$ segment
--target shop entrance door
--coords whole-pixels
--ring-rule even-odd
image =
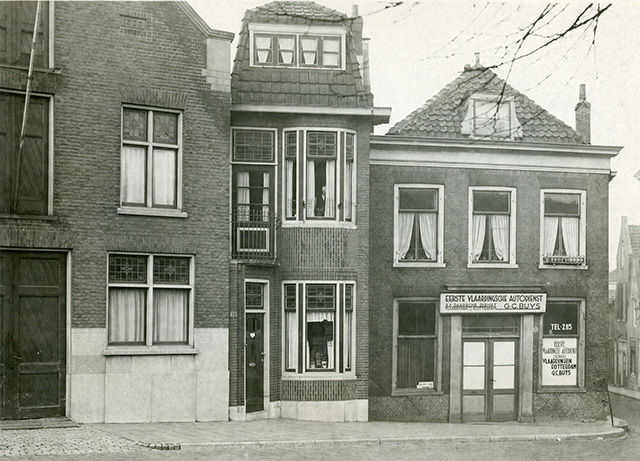
[[[517,419],[517,367],[516,363],[518,340],[507,338],[475,338],[463,340],[463,355],[462,418],[463,422],[510,421]]]
[[[246,313],[246,412],[264,411],[264,344],[263,323],[264,314],[258,313]]]

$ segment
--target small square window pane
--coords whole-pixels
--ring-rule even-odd
[[[580,194],[545,193],[544,197],[545,215],[562,216],[580,216]]]
[[[260,309],[264,308],[264,288],[263,284],[259,283],[247,283],[245,286],[245,309]]]
[[[124,109],[123,114],[123,139],[127,140],[142,141],[147,141],[147,116],[148,112],[143,110],[128,109]]]
[[[335,285],[321,285],[317,284],[311,285],[307,285],[307,309],[335,309]]]
[[[153,308],[153,343],[186,343],[188,339],[188,290],[162,289],[154,289]]]
[[[303,51],[310,51],[314,52],[317,51],[318,46],[318,42],[317,38],[302,38],[300,39],[301,43],[301,47]]]
[[[177,153],[173,150],[155,149],[153,155],[153,205],[168,206],[173,208],[176,204],[176,179]]]
[[[144,205],[146,201],[146,178],[147,148],[130,146],[124,146],[122,158],[122,171],[121,200],[123,204],[133,204]]]
[[[158,143],[178,145],[178,114],[172,113],[155,112],[154,115],[153,142]]]
[[[327,53],[323,53],[323,66],[327,66],[336,67],[339,65],[339,56],[340,55],[331,53],[331,54]]]
[[[147,256],[135,255],[121,255],[113,254],[109,256],[109,282],[138,283],[146,283],[147,279]]]
[[[190,280],[190,259],[189,257],[155,256],[153,264],[153,271],[154,283],[161,284],[189,284]]]
[[[474,212],[499,213],[509,213],[510,207],[510,192],[494,191],[477,191],[473,191],[473,208]]]
[[[257,36],[255,40],[256,40],[256,48],[259,49],[269,49],[271,48],[272,38],[271,36]]]
[[[296,307],[296,293],[297,285],[285,285],[285,310],[291,310],[295,311]]]
[[[485,366],[463,366],[463,390],[483,390],[485,387]]]
[[[485,343],[483,342],[468,341],[463,343],[463,364],[466,366],[471,366],[484,365],[485,361]]]
[[[340,47],[340,39],[338,38],[324,38],[323,41],[323,51],[333,53],[339,53]]]
[[[400,211],[437,211],[437,190],[433,189],[411,188],[404,188],[399,190],[399,205]]]

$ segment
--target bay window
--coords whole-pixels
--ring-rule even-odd
[[[283,286],[284,327],[284,372],[299,373],[325,372],[342,373],[354,371],[355,284],[342,282],[285,282]]]
[[[581,266],[586,263],[585,255],[586,245],[585,237],[586,231],[586,222],[584,218],[586,208],[585,191],[552,190],[541,191],[542,222],[541,227],[541,265],[558,265]]]
[[[469,264],[478,265],[484,264],[497,266],[507,264],[515,265],[515,218],[516,190],[509,188],[472,187],[469,196],[470,201],[469,238]]]

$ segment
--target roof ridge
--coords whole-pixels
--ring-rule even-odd
[[[246,12],[250,14],[257,14],[264,13],[303,18],[312,18],[317,13],[323,16],[325,20],[330,19],[336,19],[343,20],[348,18],[347,15],[336,10],[319,4],[314,1],[306,0],[302,1],[298,0],[293,1],[287,0],[277,0],[248,10]]]

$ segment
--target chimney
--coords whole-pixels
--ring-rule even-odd
[[[590,117],[590,111],[591,105],[586,99],[586,87],[585,83],[580,85],[579,101],[575,107],[575,114],[576,124],[575,122],[576,131],[581,134],[587,143],[591,144],[590,135],[591,128]]]

